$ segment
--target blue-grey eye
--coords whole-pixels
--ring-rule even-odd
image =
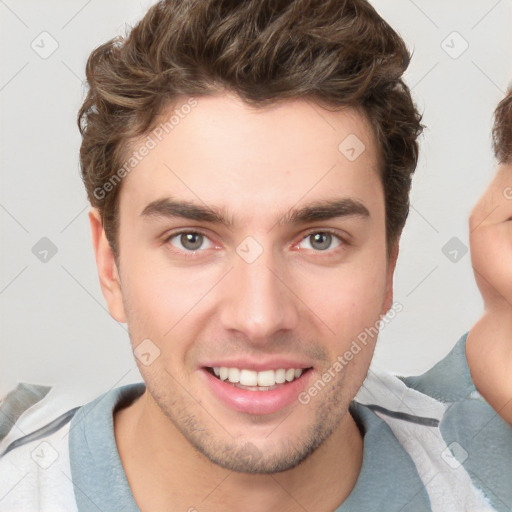
[[[176,248],[188,251],[195,251],[210,247],[209,245],[206,247],[202,246],[206,243],[211,243],[208,238],[204,235],[200,233],[196,232],[182,232],[170,237],[169,242]]]
[[[327,232],[316,232],[312,233],[305,237],[301,243],[306,241],[309,242],[309,247],[303,247],[307,249],[312,249],[318,251],[325,251],[332,248],[337,247],[341,242],[337,236]],[[337,242],[337,244],[333,246],[333,242]]]

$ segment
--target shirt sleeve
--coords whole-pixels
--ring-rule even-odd
[[[445,441],[452,451],[457,453],[457,458],[469,474],[475,485],[479,487],[497,510],[510,512],[512,505],[512,426],[505,422],[478,392],[472,379],[465,352],[467,333],[461,337],[447,356],[422,375],[400,378],[406,385],[447,404],[446,411],[440,423],[440,430]]]

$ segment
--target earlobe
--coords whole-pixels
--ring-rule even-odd
[[[101,216],[97,208],[92,208],[89,215],[93,246],[101,289],[111,315],[115,320],[122,323],[126,322],[126,316],[124,308],[121,284],[117,266],[112,249],[108,241],[104,230]]]

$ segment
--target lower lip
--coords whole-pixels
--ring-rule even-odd
[[[215,395],[225,404],[229,407],[239,412],[255,415],[265,415],[275,413],[292,404],[298,400],[298,396],[307,386],[312,371],[309,370],[303,373],[300,378],[282,385],[275,389],[266,391],[252,391],[241,389],[236,387],[228,381],[222,381],[214,376],[204,368],[200,371],[205,377],[208,385]]]

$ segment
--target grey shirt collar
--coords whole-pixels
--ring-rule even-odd
[[[71,421],[69,441],[71,470],[78,512],[102,510],[113,512],[140,512],[129,486],[116,445],[113,427],[113,413],[115,409],[128,406],[146,390],[144,382],[122,386],[109,391],[79,409]],[[387,424],[368,408],[356,403],[351,403],[350,411],[364,436],[363,463],[356,485],[347,499],[335,512],[377,512],[410,511],[418,512],[430,510],[429,499],[412,460],[394,436]]]

